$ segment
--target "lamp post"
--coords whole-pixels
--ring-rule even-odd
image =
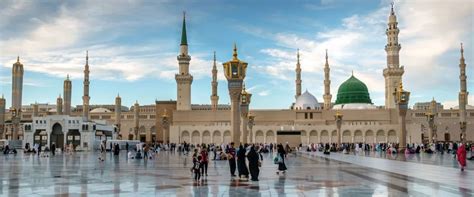
[[[240,107],[241,111],[242,125],[242,131],[243,135],[241,138],[242,143],[247,143],[248,137],[248,128],[247,130],[248,122],[248,118],[249,106],[251,99],[252,94],[247,92],[245,88],[245,84],[243,84],[243,88],[241,94]]]
[[[223,63],[224,71],[225,76],[228,82],[228,86],[231,103],[231,115],[232,139],[234,143],[238,144],[240,141],[240,99],[242,88],[243,81],[246,75],[246,70],[248,63],[242,61],[238,59],[237,54],[237,48],[235,44],[234,45],[233,59],[227,62]]]
[[[255,125],[254,118],[255,120],[255,116],[251,114],[249,114],[248,118],[249,122],[248,123],[250,131],[249,138],[250,143],[254,143],[253,136],[253,126]]]
[[[19,109],[13,108],[12,111],[12,121],[13,125],[12,135],[11,133],[12,140],[18,140],[19,127],[21,114],[21,110]]]
[[[430,130],[429,135],[429,142],[431,143],[435,143],[437,138],[437,127],[435,123],[435,114],[428,112],[429,113],[425,113]]]
[[[161,118],[162,127],[163,135],[163,143],[167,143],[168,141],[168,137],[167,133],[169,124],[169,116],[167,114],[166,108]]]
[[[337,110],[335,115],[334,115],[336,123],[337,129],[337,142],[339,148],[341,144],[341,128],[343,115],[338,111]]]
[[[396,103],[399,114],[399,131],[400,129],[399,136],[399,148],[400,152],[405,150],[406,146],[406,139],[407,135],[406,126],[406,115],[408,108],[408,104],[409,100],[410,92],[406,91],[403,90],[403,86],[401,81],[399,87],[394,93],[395,97],[395,103]]]
[[[464,143],[465,143],[466,137],[466,129],[467,123],[465,121],[461,121],[463,122],[460,122],[461,138],[461,142]]]

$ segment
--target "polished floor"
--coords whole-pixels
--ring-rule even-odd
[[[355,157],[355,161],[343,161],[334,153],[330,159],[323,156],[307,154],[290,155],[287,159],[288,172],[284,175],[276,175],[276,166],[272,162],[272,156],[268,154],[264,155],[265,159],[258,182],[253,182],[234,180],[230,178],[228,165],[227,161],[210,161],[209,176],[200,182],[193,181],[189,169],[192,165],[190,156],[182,155],[176,153],[160,152],[155,160],[128,160],[124,151],[120,156],[115,157],[108,153],[105,162],[98,162],[98,153],[84,152],[71,155],[59,155],[48,158],[40,158],[30,155],[0,155],[0,196],[155,196],[469,196],[473,195],[473,187],[458,186],[454,184],[448,184],[435,180],[429,180],[407,174],[390,172],[390,170],[374,168],[370,157]],[[398,168],[411,162],[393,163],[398,161],[383,159],[389,164],[385,167],[390,169],[392,164]],[[472,178],[473,171],[468,170],[459,175],[468,179]],[[444,170],[443,166],[430,165],[435,169]],[[424,170],[411,168],[407,169],[415,172]]]

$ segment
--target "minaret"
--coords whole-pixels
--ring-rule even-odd
[[[297,51],[297,62],[295,72],[296,70],[296,81],[295,79],[296,86],[296,90],[295,99],[297,99],[301,94],[301,82],[302,84],[301,75],[301,70],[300,61],[300,57],[299,48]]]
[[[328,60],[328,51],[326,48],[326,53],[325,58],[326,60],[324,68],[324,93],[323,97],[324,101],[324,106],[323,106],[325,110],[329,110],[331,107],[331,102],[332,96],[330,92],[330,86],[331,82],[330,77],[330,70]]]
[[[3,133],[5,129],[4,130],[5,125],[5,121],[6,105],[6,101],[3,94],[2,93],[2,97],[0,99],[0,129],[1,133]]]
[[[37,102],[36,101],[34,105],[33,103],[33,117],[38,117],[39,115],[39,106]]]
[[[63,103],[63,98],[62,100],[61,95],[59,95],[58,99],[57,97],[56,108],[56,114],[58,115],[62,115],[63,113],[63,107],[62,109]]]
[[[121,118],[121,98],[118,94],[116,98],[115,99],[115,125],[117,126],[118,130],[118,132],[120,132]]]
[[[218,103],[219,97],[217,93],[218,84],[217,79],[217,73],[216,58],[216,54],[214,50],[214,60],[212,72],[212,81],[211,83],[212,87],[211,102],[211,109],[213,110],[217,110]]]
[[[467,81],[466,70],[466,65],[464,57],[464,51],[462,43],[461,44],[461,48],[460,50],[461,54],[459,67],[460,69],[460,78],[459,76],[460,82],[460,90],[458,98],[459,100],[459,105],[460,121],[461,135],[462,133],[461,141],[465,141],[466,139],[466,107],[468,103],[468,99],[467,84],[466,79]]]
[[[71,98],[72,88],[72,84],[69,78],[69,75],[67,75],[67,77],[65,81],[64,82],[64,94],[63,92],[64,98],[64,105],[63,110],[64,108],[64,115],[70,115],[71,111]]]
[[[83,84],[84,86],[83,101],[83,120],[87,122],[89,119],[89,99],[90,101],[89,92],[89,83],[90,85],[89,76],[89,72],[90,74],[88,60],[89,59],[88,55],[88,51],[86,51],[86,63],[84,71],[84,80]]]
[[[22,117],[20,115],[22,103],[22,97],[23,77],[24,73],[23,64],[21,64],[19,60],[19,55],[17,58],[17,62],[13,64],[12,71],[12,108],[17,110],[17,117]]]
[[[385,80],[385,108],[390,109],[395,108],[395,101],[394,94],[399,83],[402,82],[402,76],[404,72],[404,67],[399,65],[399,52],[402,46],[398,42],[398,38],[399,30],[397,26],[398,24],[397,20],[392,3],[391,11],[389,18],[388,27],[386,30],[387,39],[387,43],[385,49],[387,56],[387,68],[383,69],[383,73]]]
[[[134,134],[135,140],[138,140],[139,139],[138,135],[139,125],[139,108],[140,108],[137,100],[136,103],[134,105],[134,129],[135,133]]]
[[[180,48],[180,53],[177,57],[179,64],[179,73],[175,75],[175,79],[177,84],[177,110],[191,110],[191,85],[193,80],[193,76],[189,74],[189,63],[191,58],[188,54],[188,48],[186,30],[185,17],[184,13],[183,19],[182,32]]]

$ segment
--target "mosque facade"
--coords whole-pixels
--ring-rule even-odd
[[[396,93],[403,91],[403,81],[404,67],[400,65],[399,52],[401,48],[398,38],[399,30],[396,15],[392,7],[390,12],[386,31],[387,41],[385,48],[387,59],[387,64],[382,73],[385,79],[385,106],[377,106],[372,103],[369,90],[365,84],[353,74],[338,87],[337,95],[331,95],[330,62],[327,50],[324,66],[324,90],[322,104],[308,91],[302,92],[301,67],[298,51],[295,71],[296,75],[295,83],[296,89],[294,103],[287,109],[271,109],[257,110],[251,108],[251,93],[247,92],[243,84],[247,63],[239,60],[237,47],[234,46],[234,58],[223,65],[225,73],[218,73],[215,55],[212,70],[210,105],[191,104],[192,77],[192,58],[188,51],[185,17],[183,20],[180,50],[177,58],[179,69],[175,76],[177,100],[156,101],[154,104],[140,105],[138,101],[131,107],[122,106],[121,97],[117,95],[114,104],[94,105],[89,104],[94,95],[89,95],[90,88],[88,54],[84,69],[84,81],[83,104],[75,107],[71,107],[71,93],[74,87],[68,76],[64,82],[63,97],[59,96],[55,105],[39,104],[22,105],[23,65],[18,58],[12,69],[12,106],[7,110],[5,98],[0,98],[0,139],[20,139],[32,144],[38,142],[45,144],[58,143],[67,144],[71,143],[84,148],[89,146],[85,139],[117,139],[138,140],[148,142],[197,143],[280,143],[289,142],[293,144],[328,143],[399,143],[404,137],[407,143],[418,143],[436,141],[474,141],[474,108],[467,103],[466,67],[462,44],[460,53],[459,68],[460,75],[459,106],[452,109],[445,109],[434,100],[430,102],[415,105],[413,109],[408,109],[402,119]],[[228,80],[229,94],[233,98],[232,105],[219,104],[218,84],[217,79],[218,74],[224,74]]]

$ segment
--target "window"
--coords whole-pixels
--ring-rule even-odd
[[[308,119],[308,113],[305,113],[305,119]]]
[[[313,119],[313,113],[310,113],[310,119]]]

